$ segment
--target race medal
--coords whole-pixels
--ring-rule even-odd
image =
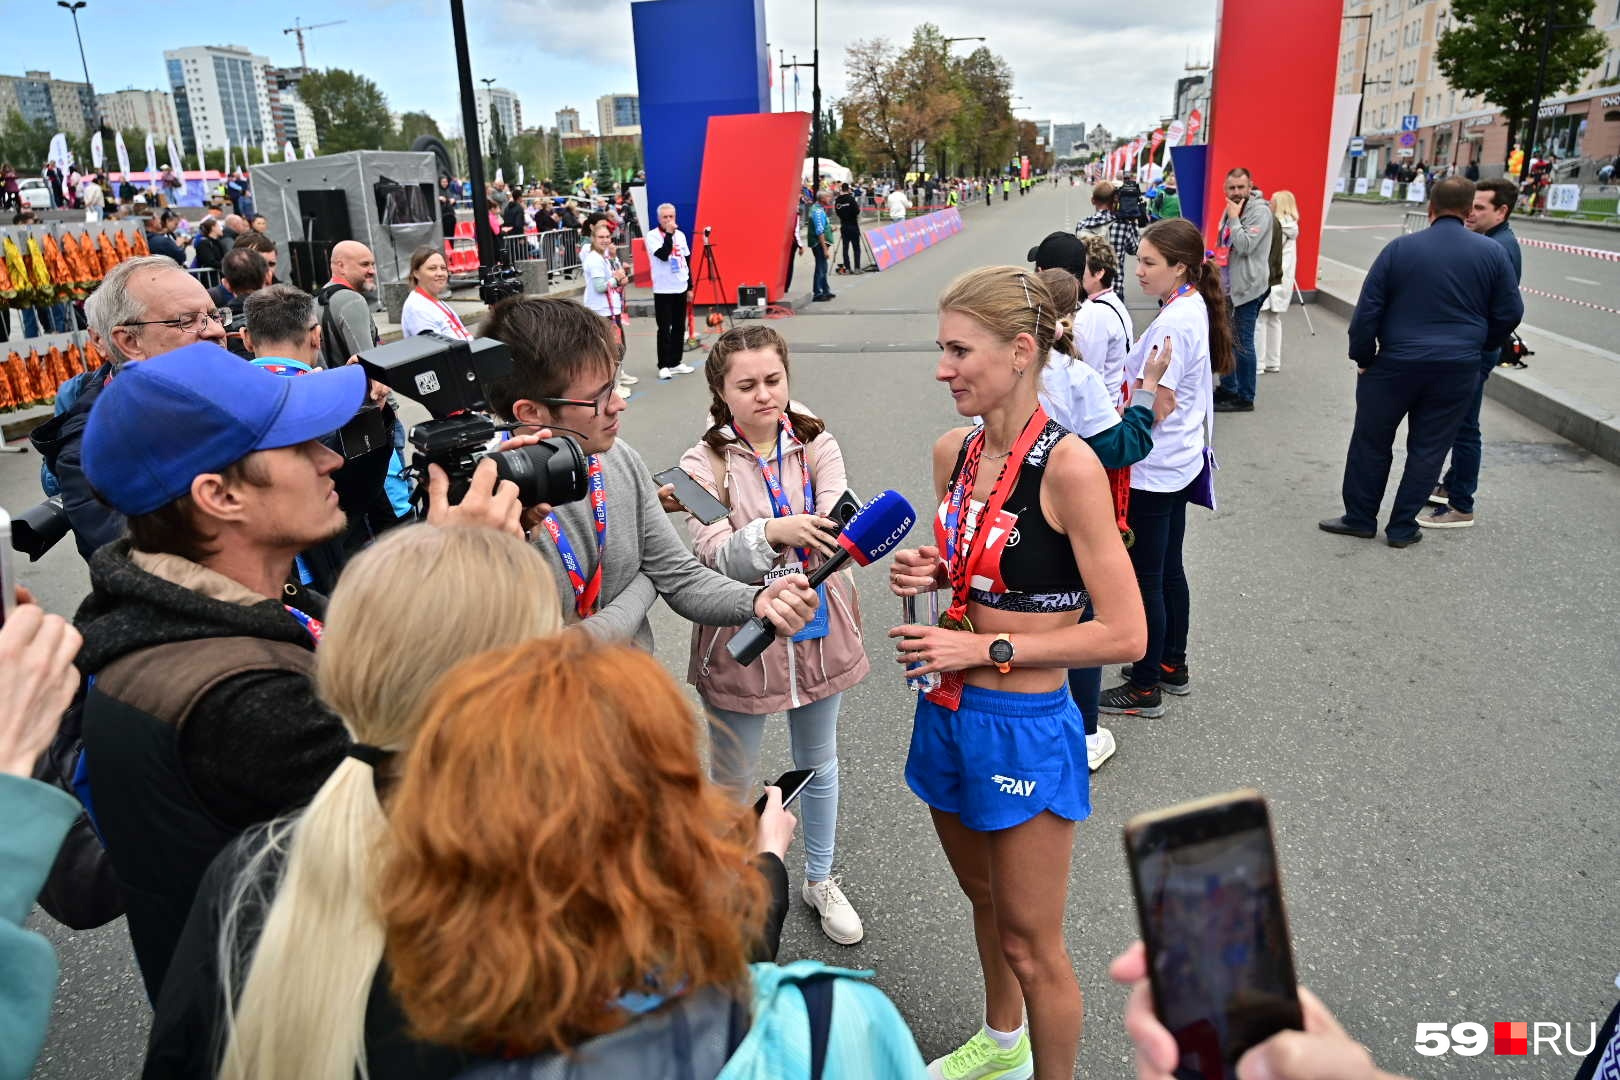
[[[952,631],[964,631],[970,633],[974,633],[974,628],[969,618],[964,614],[959,616],[953,615],[948,611],[940,616],[937,624],[940,628]]]

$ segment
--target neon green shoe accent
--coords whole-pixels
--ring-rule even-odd
[[[957,1050],[930,1063],[927,1073],[932,1080],[1029,1080],[1033,1075],[1033,1061],[1030,1041],[1026,1030],[1012,1049],[1004,1050],[981,1029]]]

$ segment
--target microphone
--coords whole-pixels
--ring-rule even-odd
[[[891,489],[875,496],[854,514],[837,537],[838,550],[809,576],[810,587],[817,588],[852,558],[860,566],[866,566],[884,556],[908,534],[915,521],[915,511],[903,496]],[[757,616],[742,627],[727,644],[727,654],[745,666],[756,661],[774,639],[777,632],[775,626],[766,619]]]

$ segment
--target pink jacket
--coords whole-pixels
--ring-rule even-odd
[[[754,664],[744,667],[732,660],[724,647],[738,628],[694,625],[688,679],[711,706],[756,715],[783,711],[844,691],[864,678],[870,668],[861,637],[859,608],[852,575],[846,570],[834,575],[825,586],[830,623],[826,637],[797,643],[778,638]],[[726,466],[724,492],[714,476],[714,452],[701,442],[682,455],[681,468],[731,506],[731,515],[708,526],[688,517],[696,556],[705,564],[736,580],[758,584],[768,570],[798,559],[792,549],[777,553],[764,538],[764,526],[774,511],[754,454],[740,443],[729,443],[722,452]],[[785,446],[780,482],[795,509],[803,498],[805,461],[810,469],[817,512],[827,514],[847,487],[842,453],[831,434],[824,432],[805,447]],[[821,555],[813,555],[809,570],[824,560]]]

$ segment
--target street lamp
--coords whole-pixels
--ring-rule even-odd
[[[66,0],[57,0],[57,6],[68,10],[73,20],[87,92],[91,97],[92,114],[95,130],[99,132],[101,128],[99,105],[91,85],[77,17],[78,11],[86,7],[86,0],[75,0],[71,3]]]
[[[481,140],[484,136],[485,126],[493,115],[493,104],[491,92],[492,85],[498,80],[494,78],[481,78],[477,80],[483,83],[485,87],[484,118],[479,121],[480,134]]]
[[[966,36],[962,37],[948,37],[944,39],[944,44],[948,53],[949,47],[953,42],[970,41],[984,42],[988,39],[982,36]]]

